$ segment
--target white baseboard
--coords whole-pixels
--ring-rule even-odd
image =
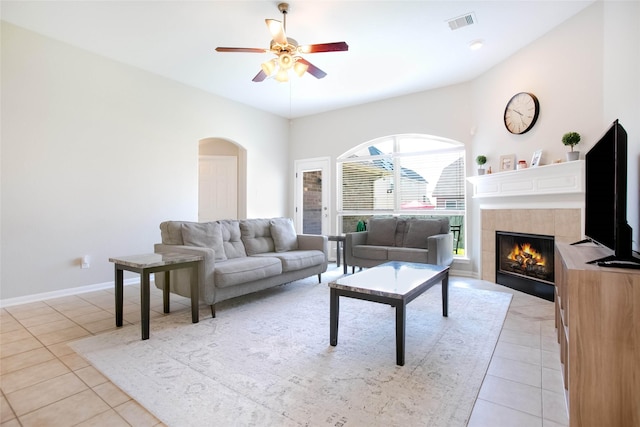
[[[467,270],[462,270],[450,269],[450,274],[451,276],[464,277],[476,279],[480,278],[479,274],[476,272],[471,271]]]
[[[114,281],[72,288],[64,289],[56,291],[35,294],[12,298],[0,299],[0,308],[8,307],[23,304],[31,303],[51,299],[80,294],[107,289],[114,289],[115,285]],[[139,277],[124,279],[124,286],[139,284],[140,280]],[[155,281],[152,275],[150,279],[151,284]]]

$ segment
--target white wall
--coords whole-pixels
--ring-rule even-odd
[[[603,105],[603,126],[618,118],[623,125],[628,134],[628,176],[627,219],[633,230],[633,248],[640,251],[640,76],[640,2],[636,1],[629,2],[604,2],[604,23],[604,73],[603,90],[604,94]]]
[[[113,267],[108,257],[150,252],[160,239],[159,222],[169,219],[197,220],[197,194],[198,140],[215,137],[231,140],[247,149],[248,187],[247,216],[252,217],[285,215],[288,207],[287,191],[264,191],[268,189],[286,189],[288,184],[287,169],[291,160],[287,157],[288,121],[64,44],[3,22],[2,27],[1,234],[1,300],[113,281]],[[91,268],[81,270],[79,258],[86,254],[91,256]]]
[[[634,248],[638,249],[638,188],[639,138],[640,100],[637,77],[640,73],[638,24],[638,2],[598,2],[562,24],[470,83],[425,92],[295,120],[292,125],[291,140],[292,160],[328,155],[334,159],[343,152],[367,140],[394,133],[414,132],[431,134],[459,140],[467,145],[467,174],[475,174],[476,166],[473,159],[479,154],[485,154],[493,171],[497,169],[499,157],[504,154],[513,154],[529,163],[535,150],[543,149],[545,163],[564,158],[567,148],[561,142],[562,134],[577,130],[582,136],[582,141],[576,148],[584,154],[594,144],[615,118],[619,117],[630,135],[629,147],[631,178],[629,185],[629,215],[635,238]],[[538,122],[530,132],[522,135],[512,135],[504,128],[503,117],[505,105],[512,95],[521,91],[533,92],[540,100],[541,110]],[[473,262],[468,266],[459,263],[456,269],[471,268],[478,273],[480,260],[479,205],[474,199],[468,199],[467,254]],[[624,56],[623,67],[610,58]],[[482,49],[500,48],[498,46],[486,46]],[[335,209],[333,213],[335,231]]]

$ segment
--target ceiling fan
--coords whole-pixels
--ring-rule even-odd
[[[273,53],[277,57],[261,64],[261,69],[252,80],[256,82],[262,82],[268,77],[273,75],[276,80],[283,82],[288,80],[289,69],[293,69],[298,76],[302,76],[306,72],[319,79],[325,77],[326,73],[303,58],[300,54],[342,51],[348,51],[348,46],[346,42],[339,42],[305,45],[298,45],[297,41],[286,36],[286,18],[289,7],[289,3],[280,3],[277,8],[283,15],[283,22],[271,19],[264,20],[272,36],[269,49],[249,48],[217,47],[216,52]]]

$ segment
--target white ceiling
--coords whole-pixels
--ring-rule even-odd
[[[304,44],[346,41],[350,51],[309,54],[304,57],[329,75],[319,80],[306,73],[302,78],[293,77],[289,83],[279,83],[272,79],[257,84],[250,80],[260,71],[260,63],[274,56],[270,54],[214,52],[216,46],[269,48],[270,36],[264,20],[268,18],[282,20],[277,1],[3,1],[0,10],[2,20],[200,89],[285,117],[294,118],[467,81],[476,77],[591,4],[595,0],[477,1],[339,1],[291,0],[287,22],[287,35]],[[476,24],[452,31],[446,21],[468,13],[475,14]],[[484,40],[484,47],[476,52],[468,48],[469,43],[477,39]]]

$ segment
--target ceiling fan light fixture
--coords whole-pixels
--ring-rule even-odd
[[[270,60],[265,62],[261,64],[261,67],[264,72],[267,76],[271,76],[275,70],[276,68],[276,63],[275,58],[274,60]]]
[[[300,62],[296,61],[294,68],[295,73],[301,78],[308,69],[308,65]]]
[[[280,68],[276,74],[275,76],[275,80],[276,80],[279,82],[287,82],[289,79],[289,75],[288,71],[281,68]]]
[[[278,58],[278,62],[281,69],[287,70],[291,68],[294,64],[294,60],[292,56],[288,53],[281,53]]]

